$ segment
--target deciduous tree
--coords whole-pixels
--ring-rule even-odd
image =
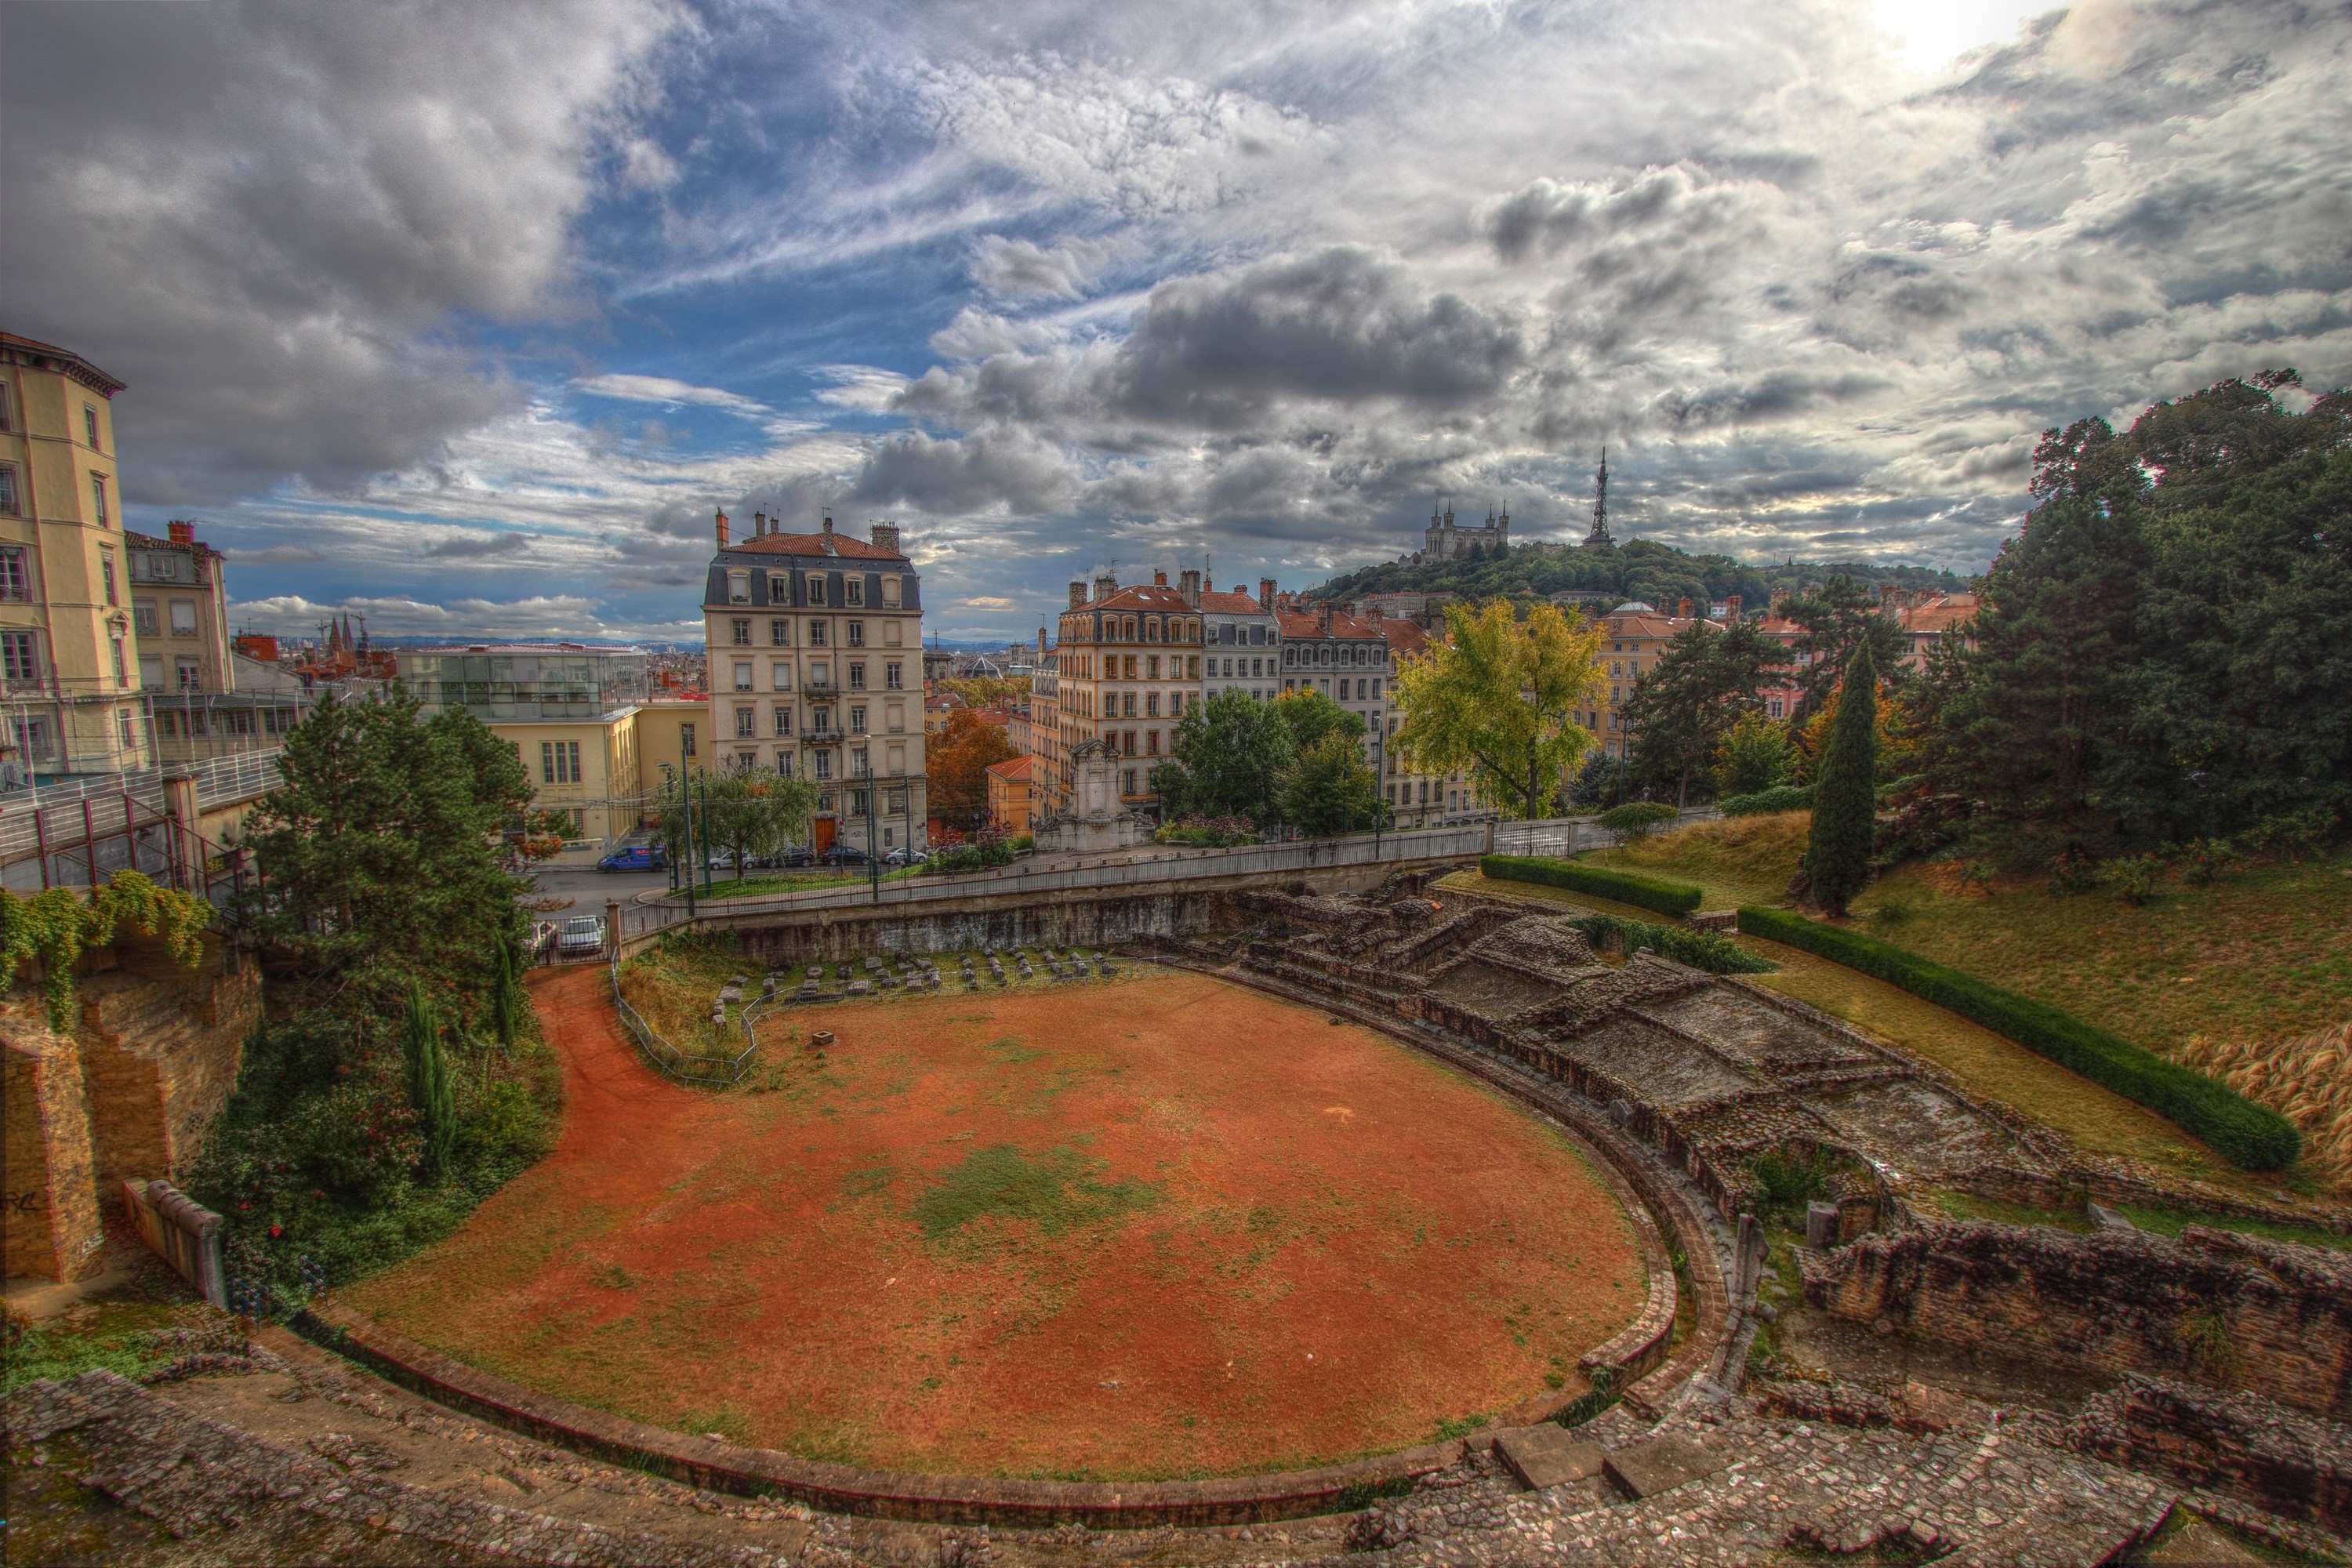
[[[1448,637],[1400,668],[1392,683],[1396,704],[1405,718],[1394,740],[1406,766],[1417,773],[1443,775],[1467,769],[1479,800],[1512,816],[1531,820],[1549,815],[1564,780],[1594,740],[1576,717],[1602,683],[1597,655],[1603,637],[1599,624],[1573,621],[1551,605],[1538,605],[1521,623],[1506,605],[1492,604],[1476,615],[1455,604],[1445,606]]]
[[[1278,780],[1276,803],[1280,818],[1307,835],[1319,837],[1366,829],[1385,822],[1385,809],[1379,796],[1378,782],[1366,761],[1360,742],[1337,728],[1312,744],[1301,748]]]
[[[1178,723],[1171,762],[1153,771],[1152,783],[1167,816],[1244,816],[1260,825],[1275,819],[1274,797],[1279,774],[1296,757],[1299,746],[1282,703],[1266,703],[1230,687],[1191,707]]]
[[[986,809],[986,768],[1017,755],[1003,728],[989,724],[969,710],[954,713],[946,727],[926,751],[930,814],[948,826],[969,831],[978,826]]]

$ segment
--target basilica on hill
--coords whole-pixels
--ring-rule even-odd
[[[1457,527],[1454,511],[1450,505],[1433,510],[1426,533],[1424,548],[1408,558],[1414,564],[1469,559],[1475,552],[1479,558],[1494,557],[1507,548],[1509,520],[1507,509],[1499,514],[1491,510],[1483,527]]]

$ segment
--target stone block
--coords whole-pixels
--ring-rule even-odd
[[[2086,1205],[2089,1216],[2099,1229],[2131,1232],[2139,1229],[2128,1218],[2115,1210],[2095,1202]]]
[[[846,994],[851,996],[864,996],[872,994],[875,987],[869,983],[863,980],[850,981],[846,988]]]
[[[1529,1489],[1540,1489],[1568,1481],[1583,1479],[1601,1472],[1606,1452],[1599,1444],[1580,1440],[1568,1430],[1551,1422],[1499,1432],[1494,1439],[1494,1451],[1510,1471]]]
[[[1836,1205],[1816,1201],[1808,1203],[1806,1214],[1806,1244],[1809,1248],[1822,1250],[1837,1246],[1839,1228],[1839,1210]]]
[[[1712,1474],[1721,1468],[1722,1461],[1692,1441],[1675,1436],[1664,1436],[1639,1443],[1608,1455],[1603,1462],[1606,1474],[1628,1496],[1637,1500],[1654,1496]]]

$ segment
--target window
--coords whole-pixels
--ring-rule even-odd
[[[174,637],[192,637],[197,634],[196,608],[194,601],[175,599],[169,602],[170,632]]]
[[[866,689],[866,664],[862,661],[850,661],[847,667],[849,688],[854,690],[861,690]]]
[[[151,690],[161,690],[163,686],[163,668],[161,656],[146,656],[140,658],[142,687]],[[167,721],[172,716],[167,712],[162,715]]]
[[[847,645],[851,647],[865,647],[865,624],[861,621],[852,621],[846,624],[846,634]]]
[[[747,618],[733,618],[730,625],[731,641],[733,646],[742,647],[750,646],[751,642],[751,621]]]
[[[792,667],[790,661],[777,660],[772,662],[772,689],[786,691],[793,689]]]
[[[1296,658],[1296,648],[1286,646],[1283,652],[1283,662],[1286,668],[1294,667]]]
[[[790,706],[779,705],[772,710],[773,733],[779,737],[790,737],[793,733],[793,710]]]
[[[882,604],[887,607],[897,607],[902,604],[901,577],[897,574],[884,574],[880,580]]]
[[[1137,793],[1138,770],[1129,769],[1124,772],[1124,793],[1130,795]]]
[[[807,626],[809,647],[824,647],[827,643],[827,626],[823,622],[812,620]]]
[[[158,621],[153,603],[150,600],[134,600],[133,608],[134,633],[141,637],[152,637],[158,635]]]
[[[1124,658],[1124,678],[1130,680],[1138,679],[1138,660],[1136,655],[1126,655]]]
[[[812,572],[804,574],[803,582],[807,603],[811,605],[823,605],[826,603],[825,578],[823,574]]]
[[[119,744],[126,751],[137,751],[137,740],[133,728],[132,712],[129,709],[118,710],[116,716]]]
[[[886,689],[899,690],[904,689],[903,665],[897,661],[890,661],[886,666]]]
[[[904,731],[905,724],[905,709],[903,703],[890,703],[886,706],[886,721],[888,731],[892,733],[899,733]]]
[[[0,382],[0,432],[10,431],[14,429],[11,405],[11,389],[7,384]]]
[[[756,768],[759,755],[753,751],[739,751],[735,755],[735,763],[739,771],[747,773]]]
[[[1147,656],[1146,660],[1146,678],[1154,680],[1160,679],[1160,656]]]
[[[101,550],[100,554],[101,574],[106,604],[111,606],[119,604],[116,578],[115,560],[112,552]]]
[[[1144,717],[1160,717],[1160,694],[1156,691],[1146,694]]]
[[[100,450],[99,418],[97,411],[93,405],[85,405],[83,411],[85,418],[85,430],[87,445],[93,450]]]
[[[16,468],[12,466],[0,464],[0,515],[15,516],[19,514]]]
[[[849,755],[850,761],[850,776],[855,777],[865,777],[868,775],[867,749],[862,746],[851,748]],[[860,791],[855,798],[854,808],[860,815],[865,814],[865,792]]]
[[[126,663],[123,641],[119,636],[110,639],[113,671],[119,687],[129,687],[130,681]]]
[[[905,771],[905,748],[903,744],[891,744],[887,749],[887,771],[893,776],[904,775]],[[902,792],[897,800],[893,809],[903,812],[905,808]]]
[[[1199,679],[1200,670],[1200,660],[1198,656],[1186,656],[1187,679]]]
[[[739,691],[753,690],[753,666],[750,660],[740,660],[733,663],[733,689]]]
[[[184,692],[194,692],[201,690],[201,669],[199,660],[193,658],[182,657],[175,660],[176,678],[176,689]]]
[[[866,581],[862,574],[845,576],[844,580],[845,595],[845,604],[849,606],[862,606],[866,604],[865,592]]]
[[[832,753],[821,751],[813,755],[814,777],[821,781],[830,779],[832,775]]]
[[[730,604],[747,605],[751,602],[751,574],[744,570],[731,570],[728,573],[729,600]]]
[[[748,706],[740,706],[735,710],[735,734],[737,739],[751,739],[756,735],[756,718],[755,710]]]
[[[580,742],[541,742],[542,783],[546,784],[570,784],[582,783]]]
[[[1124,712],[1122,716],[1129,717],[1137,716],[1137,693],[1130,691],[1124,694]],[[1117,694],[1114,694],[1114,700],[1117,700]]]
[[[791,624],[788,619],[777,618],[770,622],[772,647],[791,647]]]
[[[788,750],[779,749],[776,755],[776,771],[781,777],[789,779],[794,777],[794,760],[793,753]]]
[[[818,707],[812,710],[812,731],[822,738],[831,727],[831,709],[824,707]]]
[[[680,747],[682,758],[697,755],[697,730],[693,723],[681,723],[680,730]]]
[[[1123,750],[1126,755],[1135,755],[1137,751],[1137,731],[1124,731],[1123,735]],[[1134,775],[1130,773],[1129,776],[1131,782]],[[1130,793],[1133,786],[1130,782]]]
[[[810,679],[810,684],[814,687],[822,689],[831,686],[831,667],[828,659],[813,662]]]

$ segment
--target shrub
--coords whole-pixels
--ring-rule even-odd
[[[934,853],[922,866],[926,874],[948,874],[971,871],[1010,864],[1013,857],[1012,840],[998,838],[963,844]]]
[[[1726,797],[1718,803],[1719,808],[1726,816],[1771,814],[1811,809],[1813,802],[1813,787],[1783,785],[1750,794]]]
[[[1654,827],[1678,815],[1673,806],[1658,802],[1636,801],[1616,806],[1600,815],[1596,819],[1598,826],[1631,838],[1645,837]]]
[[[1698,887],[1635,874],[1544,858],[1488,855],[1481,858],[1481,874],[1493,878],[1554,886],[1628,903],[1677,917],[1697,910],[1705,895]]]
[[[1205,816],[1187,814],[1156,830],[1155,842],[1207,847],[1223,847],[1255,844],[1259,837],[1250,818],[1244,816]]]
[[[1570,923],[1597,947],[1613,941],[1628,954],[1647,947],[1669,959],[1717,973],[1765,973],[1778,967],[1743,949],[1717,932],[1684,926],[1664,926],[1625,920],[1612,915],[1595,913],[1573,919]]]
[[[1812,1199],[1827,1196],[1826,1182],[1833,1163],[1819,1151],[1805,1155],[1780,1150],[1769,1150],[1759,1154],[1748,1167],[1757,1183],[1756,1201],[1761,1217],[1788,1219],[1801,1226],[1806,1205]]]
[[[2136,906],[2142,904],[2154,893],[2162,868],[2158,857],[2149,855],[2117,858],[2100,864],[2096,873],[2096,885],[2129,904]]]
[[[1789,943],[1891,984],[1951,1011],[2168,1118],[2242,1168],[2267,1171],[2294,1163],[2302,1140],[2294,1124],[2275,1111],[2250,1102],[2219,1082],[2159,1058],[2059,1011],[1858,932],[1806,920],[1791,912],[1752,906],[1738,910],[1741,931]]]

